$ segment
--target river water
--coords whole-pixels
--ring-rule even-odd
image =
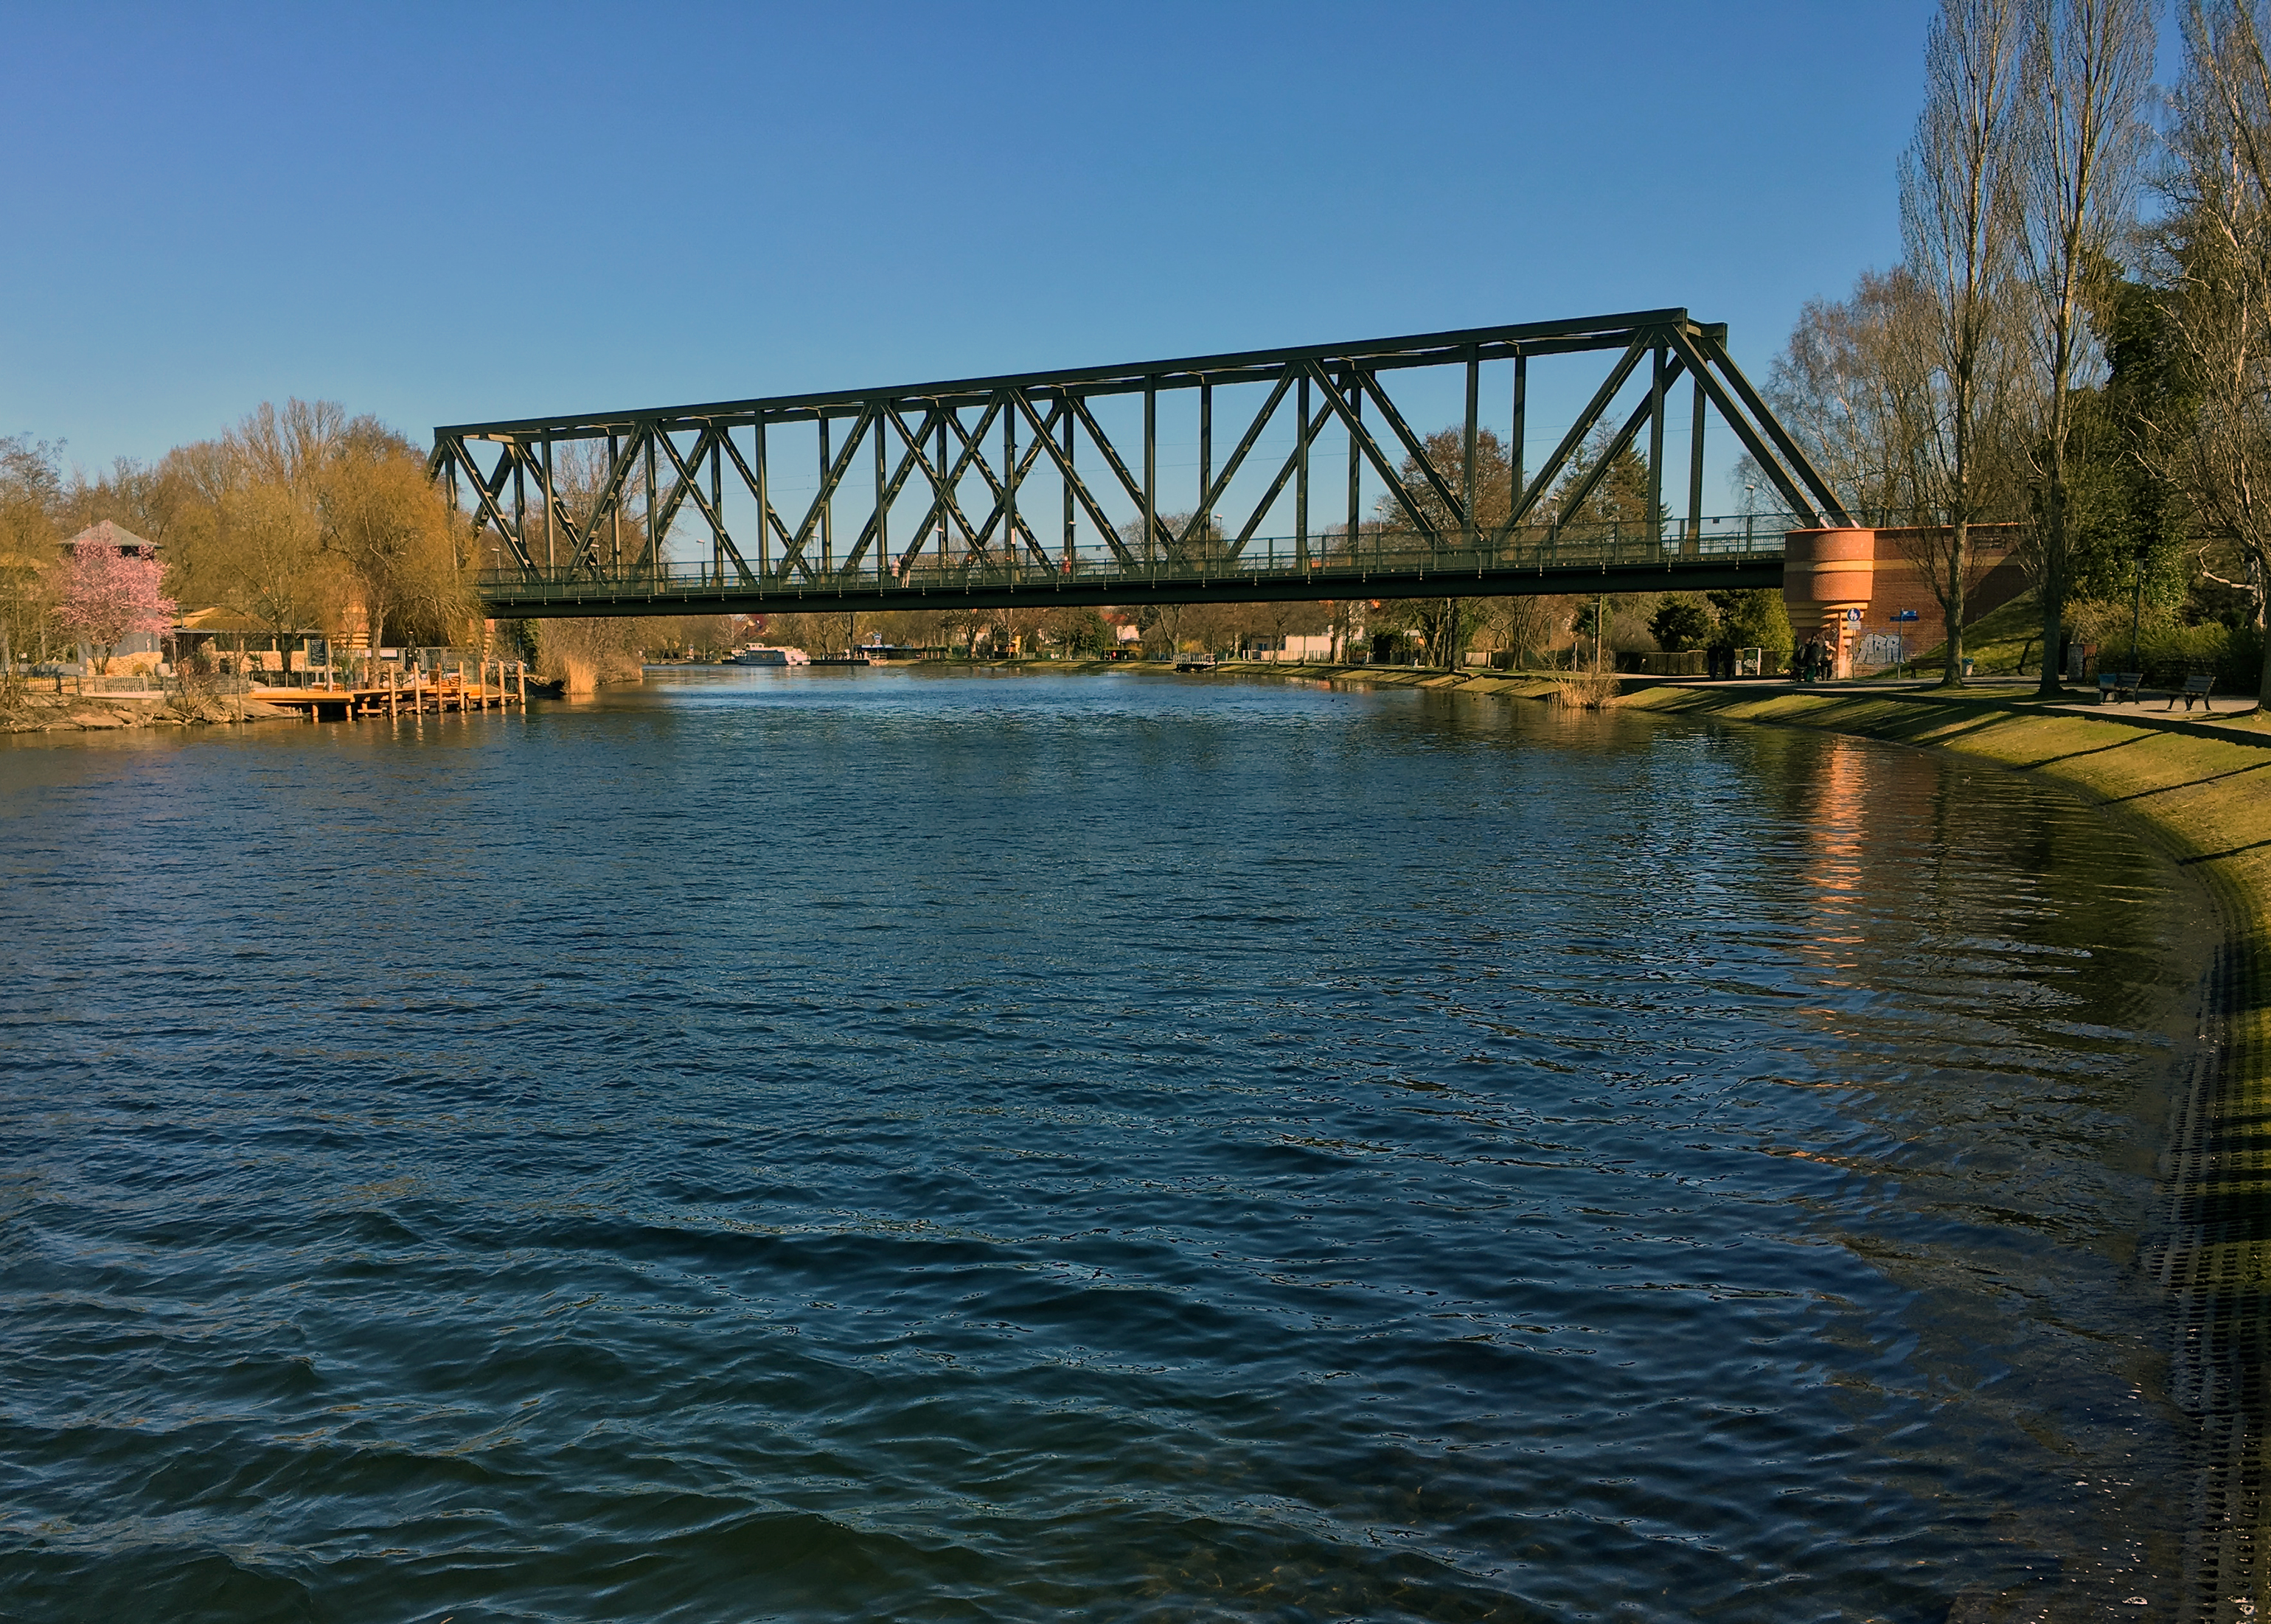
[[[2163,1616],[2185,1520],[2161,1302],[2141,1276],[2172,1076],[2193,1024],[2207,916],[2168,863],[2086,807],[2023,776],[1853,739],[1433,695],[1197,679],[696,671],[519,716],[0,742],[0,1616],[287,1620],[1810,1619]]]

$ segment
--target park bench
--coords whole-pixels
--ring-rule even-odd
[[[2135,701],[2143,674],[2136,672],[2101,672],[2097,679],[2101,703],[2125,698]]]
[[[2194,674],[2186,678],[2181,691],[2170,694],[2169,708],[2173,709],[2178,698],[2182,700],[2188,713],[2195,699],[2199,700],[2204,710],[2211,708],[2209,701],[2214,679],[2212,674]]]

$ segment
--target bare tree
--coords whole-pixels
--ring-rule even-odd
[[[465,566],[473,532],[448,511],[442,497],[426,476],[422,460],[406,442],[334,457],[323,477],[318,505],[321,546],[339,560],[364,604],[369,651],[375,658],[391,622],[453,642],[477,616],[478,607]]]
[[[62,504],[64,526],[74,532],[108,519],[161,546],[172,541],[172,527],[181,515],[183,492],[179,481],[169,476],[166,463],[146,463],[130,457],[118,457],[109,471],[91,480],[75,471]]]
[[[1508,597],[1481,600],[1481,620],[1522,664],[1528,665],[1540,652],[1551,650],[1568,630],[1576,613],[1577,599],[1562,596],[1532,595]]]
[[[2026,324],[2042,389],[2040,413],[2031,441],[2038,518],[2022,546],[2041,599],[2044,650],[2040,693],[2046,699],[2059,693],[2063,616],[2074,574],[2074,530],[2069,514],[2068,450],[2074,423],[2074,391],[2101,363],[2087,320],[2091,278],[2102,277],[2131,221],[2147,137],[2141,114],[2150,85],[2156,36],[2151,0],[2030,0],[2022,63],[2015,186],[2020,228],[2016,237],[2032,317]]]
[[[2176,450],[2173,467],[2203,521],[2227,532],[2245,560],[2255,626],[2265,647],[2258,706],[2271,707],[2271,631],[2267,631],[2267,581],[2271,579],[2271,63],[2267,63],[2260,0],[2186,0],[2182,14],[2185,53],[2170,135],[2175,161],[2169,184],[2174,210],[2172,332],[2194,405],[2185,424],[2163,426]]]
[[[1919,557],[1948,627],[1943,682],[1960,686],[1965,608],[1974,574],[1969,531],[1981,501],[1982,448],[2009,404],[2014,185],[2014,112],[2023,31],[2018,0],[1942,0],[1926,43],[1926,102],[1899,173],[1906,265],[1928,302],[1932,409],[1924,458],[1925,495],[1946,523],[1920,531]]]
[[[1251,616],[1259,634],[1266,634],[1282,648],[1290,636],[1313,634],[1325,630],[1331,612],[1322,601],[1284,600],[1253,604]],[[1267,627],[1266,633],[1259,632],[1260,627]]]
[[[338,453],[349,443],[386,434],[370,417],[350,420],[342,404],[329,401],[309,402],[294,397],[280,409],[264,401],[228,432],[224,442],[250,482],[286,488],[312,510],[320,482]]]
[[[620,567],[626,519],[636,528],[637,510],[646,502],[644,474],[636,463],[624,478],[606,513],[599,512],[611,469],[603,441],[562,441],[555,447],[551,471],[553,498],[562,522],[555,529],[553,508],[532,492],[522,528],[523,541],[531,557],[541,566],[613,571]],[[484,567],[503,567],[506,540],[493,530],[483,530]]]
[[[1447,668],[1459,666],[1478,623],[1474,600],[1449,597],[1396,600],[1374,618],[1382,627],[1408,627],[1420,631],[1430,663]],[[1473,452],[1474,523],[1485,536],[1505,521],[1511,508],[1509,452],[1495,432],[1487,426],[1478,428]],[[1408,524],[1404,502],[1417,508],[1439,535],[1456,539],[1463,534],[1463,521],[1439,496],[1417,456],[1407,456],[1398,471],[1404,498],[1386,494],[1380,499],[1375,512],[1381,526]],[[1421,443],[1426,460],[1447,489],[1462,490],[1468,471],[1463,426],[1451,426],[1429,434]],[[1605,481],[1596,493],[1609,489]]]
[[[1932,419],[1932,302],[1912,271],[1900,266],[1889,271],[1863,271],[1849,300],[1807,301],[1782,353],[1774,363],[1766,392],[1779,419],[1797,436],[1829,485],[1853,507],[1894,526],[1925,522],[1927,456]],[[1764,478],[1746,471],[1754,486],[1765,485]]]
[[[55,516],[63,492],[56,463],[56,447],[22,436],[0,437],[0,695],[14,693],[15,663],[19,646],[35,636],[44,655],[44,632],[49,622],[44,592],[48,571],[55,559],[58,532]]]
[[[315,514],[279,483],[262,478],[221,496],[210,515],[216,536],[221,602],[269,628],[280,649],[289,634],[335,625],[346,592],[333,560],[322,550]]]

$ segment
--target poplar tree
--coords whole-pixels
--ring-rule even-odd
[[[2088,323],[2089,299],[2130,223],[2147,136],[2141,115],[2150,86],[2156,35],[2151,0],[2033,0],[2027,14],[2013,179],[2016,200],[2017,243],[2029,318],[2024,323],[2036,364],[2042,401],[2033,445],[2036,520],[2023,545],[2041,604],[2044,650],[2039,694],[2052,699],[2062,691],[2057,652],[2062,645],[2064,609],[2074,579],[2074,530],[2070,512],[2069,443],[2074,431],[2076,387],[2099,361]]]
[[[1921,463],[1925,498],[1943,519],[1946,530],[1924,531],[1918,556],[1948,629],[1943,682],[1962,686],[1962,629],[1973,570],[1969,530],[1978,513],[1985,453],[2012,402],[2014,241],[2017,221],[2016,111],[2024,31],[2019,0],[1943,0],[1926,41],[1926,101],[1899,170],[1906,269],[1924,299],[1931,405]]]
[[[2181,11],[2185,61],[2173,104],[2171,193],[2174,279],[2169,324],[2190,408],[2181,424],[2169,425],[2177,449],[2170,461],[2204,530],[2222,531],[2245,560],[2255,628],[2263,648],[2258,704],[2271,708],[2271,636],[2266,627],[2267,582],[2271,582],[2271,63],[2266,63],[2264,10],[2258,0],[2187,0]]]

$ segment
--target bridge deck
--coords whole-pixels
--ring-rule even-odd
[[[1356,557],[1321,541],[1318,552],[1287,545],[1127,564],[1105,557],[970,560],[943,565],[925,558],[890,570],[803,569],[764,572],[689,567],[655,574],[618,575],[591,567],[510,569],[485,573],[478,586],[487,613],[502,619],[867,609],[975,609],[1575,594],[1774,588],[1781,584],[1782,537],[1708,537],[1686,543],[1648,538],[1493,546],[1360,547]]]

